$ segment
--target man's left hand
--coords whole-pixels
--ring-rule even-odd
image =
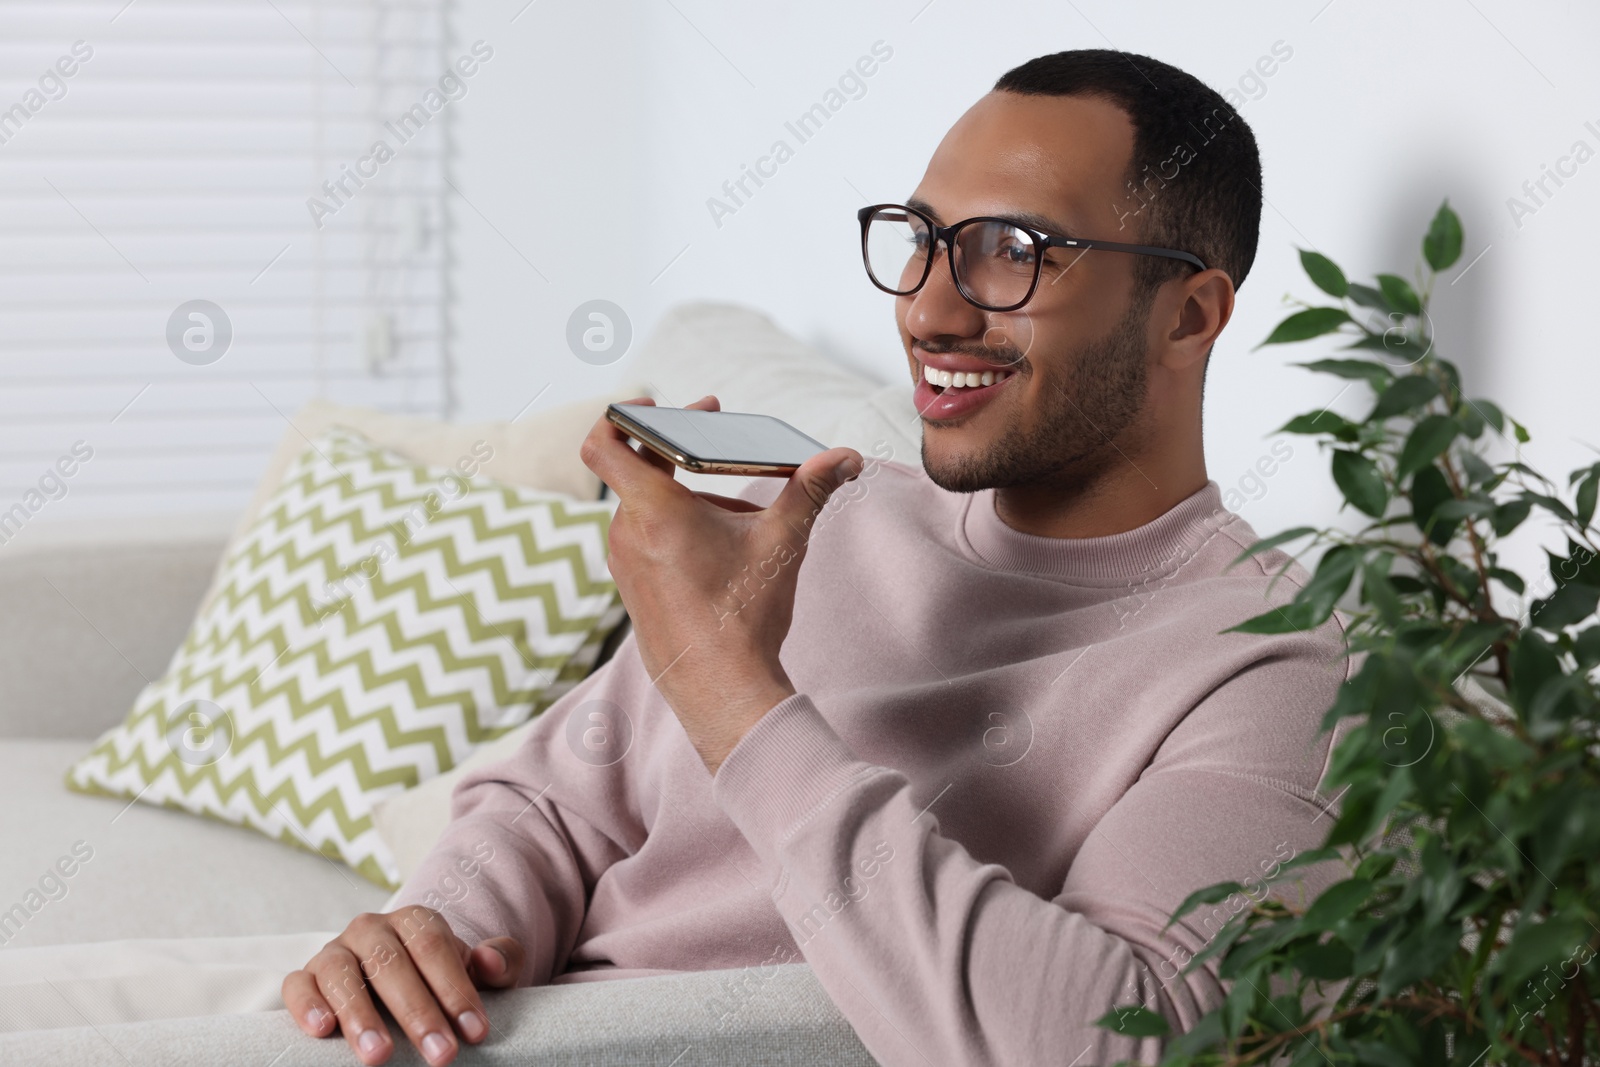
[[[861,472],[862,456],[852,448],[832,448],[803,462],[770,506],[689,489],[674,479],[672,463],[647,448],[634,449],[625,435],[602,414],[580,448],[581,459],[612,490],[619,502],[609,530],[609,568],[631,619],[642,662],[711,773],[764,713],[796,692],[778,659],[792,620],[797,576],[814,520],[835,489]],[[720,410],[715,396],[688,405],[699,410]],[[654,401],[641,397],[624,403],[650,405]]]

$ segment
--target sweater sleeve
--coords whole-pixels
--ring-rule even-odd
[[[453,789],[449,827],[397,893],[392,908],[420,904],[440,911],[460,938],[470,944],[495,936],[515,936],[527,952],[518,986],[547,984],[561,972],[577,941],[594,885],[606,868],[638,850],[646,834],[636,803],[635,782],[624,772],[631,762],[620,757],[640,745],[636,723],[618,721],[626,707],[639,707],[648,679],[637,669],[630,633],[614,657],[543,712],[513,756],[472,769]],[[569,729],[574,714],[581,717],[577,732]]]
[[[714,798],[747,838],[776,883],[772,898],[823,986],[876,1058],[885,1065],[1150,1062],[1160,1057],[1162,1041],[1121,1035],[1092,1025],[1114,1006],[1138,1002],[1164,1015],[1176,1032],[1187,1030],[1226,996],[1213,959],[1188,975],[1180,972],[1227,918],[1244,907],[1244,897],[1193,913],[1163,932],[1172,911],[1196,888],[1236,880],[1258,901],[1268,891],[1295,902],[1282,883],[1266,885],[1284,860],[1319,845],[1331,824],[1314,790],[1326,765],[1329,738],[1315,728],[1262,729],[1277,714],[1317,723],[1334,694],[1326,685],[1307,685],[1306,663],[1269,662],[1216,689],[1173,730],[1143,774],[1095,823],[1054,899],[1044,899],[1016,885],[1005,867],[977,861],[962,845],[942,835],[929,798],[915,798],[903,773],[858,760],[803,692],[773,707],[727,756],[714,781]],[[1293,878],[1310,896],[1337,876],[1335,864],[1297,869]],[[1073,783],[1063,781],[1047,804],[1070,811]]]

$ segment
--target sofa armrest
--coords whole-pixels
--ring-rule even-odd
[[[787,964],[761,968],[591,982],[484,993],[492,1034],[482,1046],[464,1046],[455,1063],[467,1066],[542,1064],[730,1067],[832,1064],[867,1067],[875,1063],[805,964]],[[358,1062],[342,1038],[316,1040],[303,1035],[284,1011],[0,1034],[0,1062],[16,1067],[98,1062],[172,1065],[271,1064],[275,1067],[347,1067]],[[426,1064],[409,1044],[402,1044],[388,1063],[409,1066]]]

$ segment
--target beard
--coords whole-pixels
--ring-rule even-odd
[[[1124,318],[1104,336],[1063,354],[1069,371],[1064,382],[1048,383],[1040,392],[1033,427],[1016,427],[985,448],[937,462],[930,456],[925,429],[921,456],[928,478],[946,491],[968,493],[985,489],[1046,486],[1080,490],[1096,481],[1110,464],[1127,461],[1115,442],[1136,420],[1144,404],[1148,381],[1145,333],[1154,290],[1135,300]],[[962,352],[990,360],[1003,355],[1007,361],[999,366],[1019,370],[1024,387],[1033,381],[1036,369],[1017,349],[924,346],[929,352]]]

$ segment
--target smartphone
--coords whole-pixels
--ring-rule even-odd
[[[697,473],[766,476],[789,476],[807,459],[828,448],[778,418],[766,415],[613,403],[607,407],[607,418],[622,431],[685,470]]]

